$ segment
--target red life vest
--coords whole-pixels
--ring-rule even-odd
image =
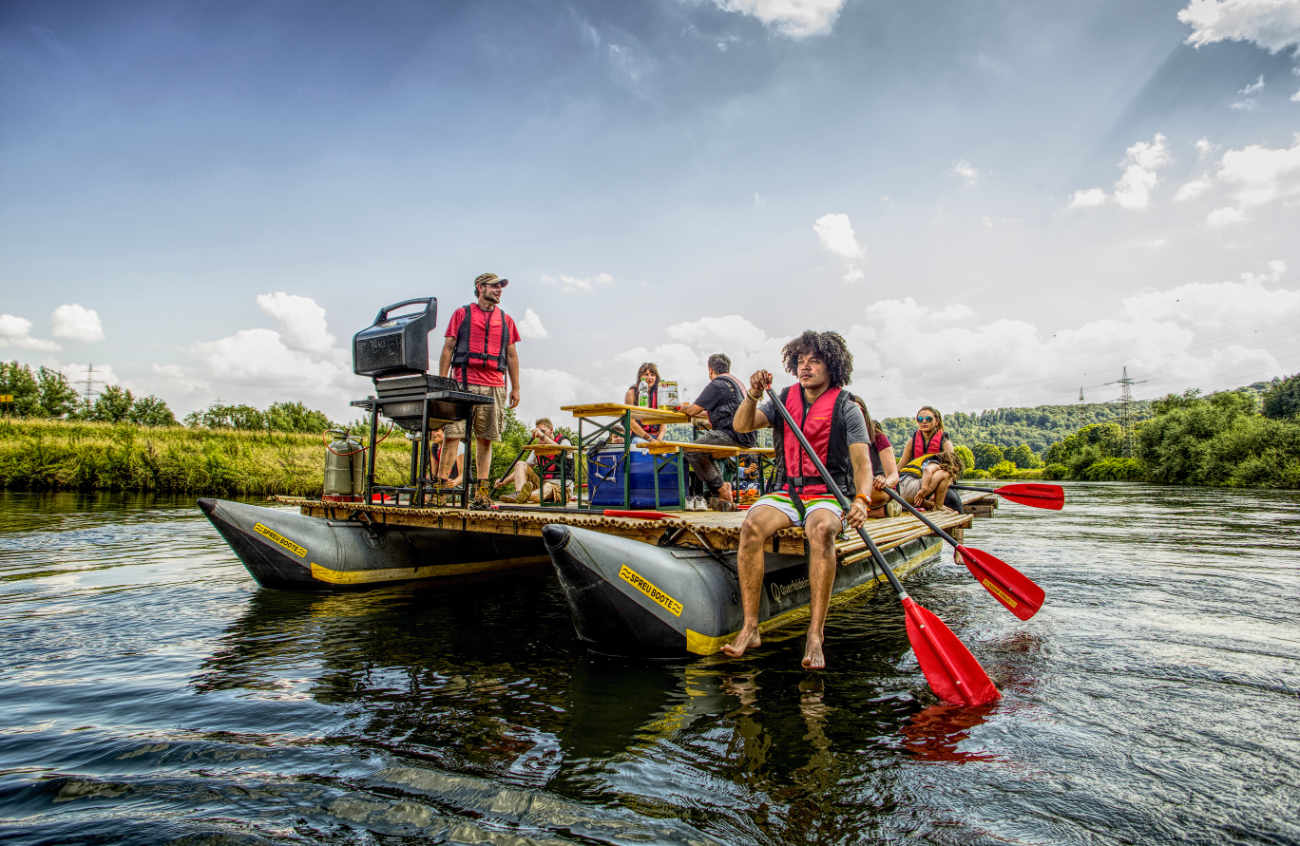
[[[507,365],[507,351],[509,344],[509,322],[500,307],[487,311],[482,337],[471,338],[471,332],[474,303],[464,306],[464,315],[457,334],[452,360],[453,374],[456,368],[460,368],[462,381],[466,378],[467,366],[471,360],[483,368],[505,373]],[[493,316],[497,316],[498,332],[493,332]]]
[[[922,432],[918,430],[914,433],[912,441],[912,453],[913,459],[928,454],[939,454],[942,450],[942,444],[945,434],[943,428],[937,428],[927,444]]]
[[[834,474],[830,453],[832,426],[837,401],[842,389],[834,388],[827,390],[805,409],[802,389],[796,386],[785,391],[784,404],[823,464]],[[827,493],[828,489],[815,466],[803,449],[793,431],[783,426],[782,435],[782,454],[784,474],[803,495],[810,496]]]

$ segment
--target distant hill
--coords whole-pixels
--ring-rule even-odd
[[[978,443],[990,443],[1005,449],[1027,444],[1033,452],[1041,457],[1048,447],[1090,424],[1105,422],[1122,422],[1122,403],[1117,401],[1102,403],[1085,403],[987,410],[977,414],[940,410],[944,415],[945,428],[955,443],[971,447]],[[915,421],[906,417],[893,417],[879,420],[900,455],[905,440],[915,429]],[[1150,400],[1130,402],[1130,414],[1134,423],[1153,417]],[[1271,382],[1257,382],[1234,390],[1245,391],[1259,396],[1270,386]]]
[[[1122,402],[1084,403],[1068,405],[1046,405],[1027,408],[1002,408],[974,414],[962,412],[944,412],[944,427],[955,443],[972,447],[978,443],[992,443],[1006,450],[1026,443],[1033,452],[1041,457],[1048,447],[1090,424],[1104,422],[1120,422],[1122,414]],[[900,453],[906,440],[916,428],[913,418],[891,417],[879,421]],[[1130,402],[1130,414],[1134,422],[1152,417],[1150,400]]]

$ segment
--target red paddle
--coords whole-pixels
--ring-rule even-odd
[[[885,492],[944,540],[953,545],[976,580],[1010,611],[1023,621],[1033,616],[1041,607],[1046,594],[1041,587],[1014,568],[989,553],[963,546],[916,508],[894,489],[886,487]]]
[[[922,670],[933,692],[947,703],[957,705],[980,705],[999,699],[1000,694],[981,666],[965,646],[940,619],[919,605],[909,596],[868,533],[860,527],[858,533],[894,589],[905,611],[907,636]],[[790,431],[794,434],[820,474],[828,489],[834,494],[842,509],[847,513],[851,504],[809,444],[804,434],[775,393],[769,388],[767,393]]]
[[[1064,503],[1064,492],[1062,486],[1040,483],[1016,483],[1002,486],[998,488],[986,488],[954,484],[950,486],[954,489],[992,493],[1023,505],[1052,510],[1062,510]]]

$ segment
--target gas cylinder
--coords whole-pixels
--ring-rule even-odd
[[[327,501],[360,501],[364,479],[364,449],[361,443],[351,439],[346,429],[334,429],[329,432],[335,439],[327,445],[324,474],[323,499]]]

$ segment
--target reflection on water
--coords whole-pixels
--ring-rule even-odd
[[[1293,730],[1300,649],[1294,624],[1300,503],[1294,495],[1145,489],[1124,485],[1075,485],[1062,513],[1006,507],[971,533],[971,540],[1033,576],[1049,593],[1043,612],[1018,622],[945,556],[908,587],[961,637],[1001,687],[1004,700],[976,710],[936,703],[910,652],[898,603],[886,593],[831,614],[824,674],[800,671],[801,637],[776,635],[745,659],[650,663],[591,656],[576,645],[559,591],[547,570],[450,587],[412,586],[332,595],[259,590],[190,501],[0,494],[0,709],[0,833],[7,842],[156,842],[179,838],[220,842],[491,842],[842,843],[915,840],[940,843],[1296,842],[1297,739]]]

